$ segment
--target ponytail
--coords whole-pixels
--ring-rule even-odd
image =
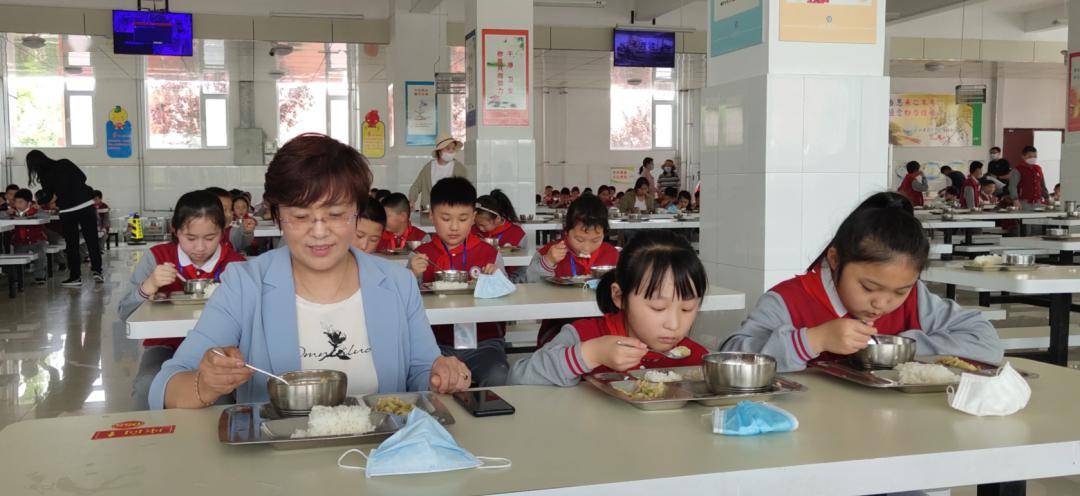
[[[495,201],[499,208],[497,210],[504,219],[510,222],[516,223],[519,222],[518,216],[514,207],[511,201],[501,189],[495,189],[490,192],[490,197]]]
[[[898,257],[907,257],[919,273],[925,268],[929,257],[929,243],[923,230],[921,222],[914,217],[911,203],[901,195],[891,192],[882,192],[872,196],[859,205],[844,221],[827,247],[807,271],[824,264],[829,248],[836,250],[837,259],[836,278],[840,276],[844,267],[849,263],[877,263],[888,262]]]

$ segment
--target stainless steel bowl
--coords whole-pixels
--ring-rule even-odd
[[[563,210],[558,210],[553,213],[553,220],[562,220],[566,217],[566,212]]]
[[[899,364],[909,362],[914,358],[916,351],[916,343],[913,339],[894,335],[876,335],[877,342],[872,342],[865,348],[850,356],[864,369],[879,369],[892,368]]]
[[[761,354],[737,352],[719,352],[704,355],[702,367],[707,386],[713,393],[719,393],[760,390],[769,387],[775,378],[777,362],[773,357]]]
[[[952,221],[956,219],[956,217],[954,213],[950,212],[946,212],[941,215],[941,220],[944,221]]]
[[[443,270],[434,272],[437,281],[467,283],[469,279],[469,272],[461,270]]]
[[[420,247],[423,243],[422,241],[416,240],[414,241],[407,241],[406,244],[407,248],[411,251],[414,251]]]
[[[347,393],[347,375],[341,371],[331,370],[307,370],[284,373],[280,375],[290,384],[285,384],[273,378],[268,378],[267,387],[271,404],[284,415],[307,415],[313,406],[319,405],[326,406],[336,406],[344,403]]]
[[[611,265],[600,265],[591,267],[591,274],[596,278],[600,278],[609,272],[615,269],[615,266]]]
[[[1064,204],[1064,208],[1066,212],[1071,212],[1075,211],[1077,206],[1077,202],[1075,201],[1065,201]]]
[[[1035,255],[1025,254],[1007,253],[1004,258],[1007,265],[1020,266],[1030,266],[1035,265]]]
[[[485,243],[495,248],[499,248],[499,242],[498,238],[494,238],[486,237],[482,239]]]
[[[1069,236],[1069,230],[1064,228],[1046,228],[1046,235],[1050,236],[1059,237]]]
[[[189,279],[184,282],[184,293],[189,295],[198,294],[200,295],[204,293],[209,286],[214,282],[210,279]]]
[[[625,216],[626,220],[631,221],[639,221],[643,219],[643,215],[640,213],[630,213]]]

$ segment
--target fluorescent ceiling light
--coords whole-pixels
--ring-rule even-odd
[[[663,26],[630,24],[629,24],[617,24],[615,29],[626,30],[651,31],[660,32],[692,33],[698,32],[695,28],[689,27]]]
[[[268,16],[273,17],[302,18],[333,19],[341,19],[362,20],[365,18],[363,14],[345,13],[321,12],[301,12],[279,11],[271,11]]]

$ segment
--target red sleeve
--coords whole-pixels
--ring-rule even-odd
[[[504,236],[505,241],[515,246],[521,246],[523,238],[526,236],[526,233],[522,227],[516,224],[512,224],[512,226],[507,232]]]
[[[427,233],[420,229],[414,226],[410,225],[410,227],[407,239],[409,241],[419,241],[424,239],[427,235]]]
[[[427,269],[422,276],[422,282],[430,282],[434,281],[436,270],[442,270],[437,264],[441,257],[438,256],[437,250],[431,242],[424,244],[417,248],[416,252],[426,255],[431,261]]]
[[[604,243],[602,252],[599,258],[598,263],[594,263],[594,265],[617,265],[620,252],[613,246],[607,243]]]

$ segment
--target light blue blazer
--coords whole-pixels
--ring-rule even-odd
[[[300,347],[297,327],[296,296],[288,247],[280,247],[248,261],[229,264],[222,277],[222,284],[215,291],[194,328],[171,359],[165,362],[153,381],[149,394],[149,403],[152,409],[163,409],[166,385],[177,372],[196,370],[208,348],[237,346],[251,365],[279,374],[301,369]],[[357,261],[366,324],[380,393],[426,390],[428,386],[431,366],[440,353],[424,309],[415,276],[404,267],[350,248]],[[237,403],[268,402],[265,376],[257,374],[235,391]]]

